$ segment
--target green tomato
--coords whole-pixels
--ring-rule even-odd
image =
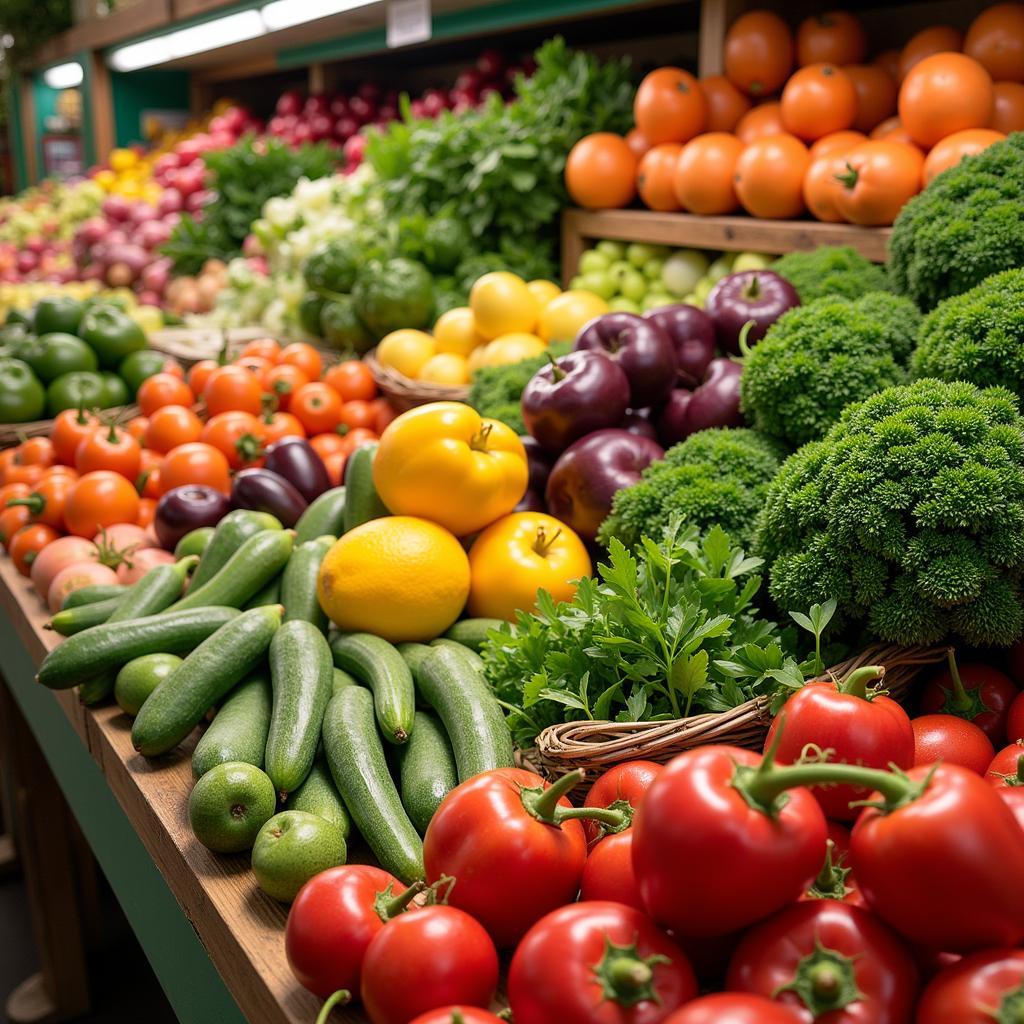
[[[609,301],[609,310],[615,312],[626,312],[636,314],[640,314],[642,310],[641,306],[638,302],[622,296],[617,296]]]
[[[77,334],[85,309],[83,303],[67,295],[55,295],[41,299],[35,307],[33,315],[33,325],[36,333],[40,335],[55,333]]]
[[[141,327],[124,312],[110,305],[92,307],[83,317],[80,335],[96,352],[102,367],[113,369],[129,354],[146,348],[146,337]]]
[[[127,386],[128,390],[133,398],[143,382],[151,376],[157,373],[162,372],[168,359],[161,353],[151,349],[143,349],[130,354],[123,359],[118,368],[118,374]]]
[[[656,281],[660,280],[666,260],[660,258],[654,258],[646,262],[643,267],[643,275],[650,281]]]
[[[631,243],[626,250],[626,258],[638,269],[643,268],[650,259],[666,259],[672,251],[666,246],[642,243]]]
[[[301,327],[307,333],[315,337],[319,337],[321,333],[321,314],[327,300],[320,293],[313,291],[308,291],[303,297],[298,306],[298,316]]]
[[[62,332],[54,332],[39,336],[38,349],[26,360],[43,383],[48,384],[63,374],[76,371],[97,371],[98,363],[95,352],[81,339],[71,334]]]
[[[45,393],[43,387],[27,363],[13,358],[0,359],[0,423],[15,423],[39,420],[43,414],[45,406]]]
[[[32,323],[30,315],[19,309],[11,308],[7,313],[4,321],[5,325],[22,325],[27,329],[31,329]]]
[[[47,414],[52,418],[65,409],[90,408],[102,408],[106,397],[106,386],[103,378],[99,373],[87,371],[78,371],[65,374],[55,379],[49,386],[46,393]]]
[[[580,279],[580,288],[594,293],[607,300],[616,294],[617,283],[611,272],[582,275]]]
[[[124,380],[115,373],[108,371],[103,371],[100,375],[103,381],[104,393],[102,408],[111,408],[124,406],[128,404],[130,400],[129,390]]]
[[[612,263],[606,254],[596,249],[591,249],[584,252],[581,256],[579,261],[578,270],[580,274],[600,273],[606,271]]]
[[[619,285],[619,291],[622,296],[635,302],[641,301],[647,293],[648,282],[638,270],[631,270],[620,278]]]
[[[352,238],[334,238],[321,244],[309,255],[303,268],[303,275],[307,286],[312,290],[339,293],[349,293],[353,287],[362,258],[362,253],[357,243]]]
[[[609,240],[602,240],[597,243],[595,250],[605,256],[609,262],[626,258],[626,245],[620,242]]]
[[[354,303],[350,297],[343,296],[325,303],[320,316],[320,333],[325,344],[337,350],[362,354],[374,346],[372,337],[356,313]]]

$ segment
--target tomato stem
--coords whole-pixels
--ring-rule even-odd
[[[856,185],[859,179],[859,173],[848,161],[846,164],[847,169],[846,173],[834,175],[835,179],[846,188],[852,190]]]
[[[792,992],[811,1013],[815,1020],[831,1012],[840,1010],[865,997],[858,988],[855,975],[853,959],[826,947],[816,938],[814,950],[801,959],[789,984],[779,987],[772,995],[776,997],[783,992]]]
[[[645,1001],[658,1001],[658,994],[654,986],[654,966],[670,962],[669,958],[662,955],[655,955],[645,958],[640,957],[636,944],[628,946],[616,946],[606,935],[604,956],[593,968],[595,979],[602,988],[602,995],[605,1000],[617,1003],[621,1006],[629,1007]]]
[[[27,507],[32,515],[38,515],[44,510],[46,503],[45,498],[37,492],[36,491],[24,498],[13,498],[8,500],[6,504],[7,507],[23,506]]]
[[[325,1024],[331,1012],[336,1005],[346,1005],[351,999],[351,994],[347,989],[342,989],[335,992],[326,999],[316,1020],[316,1024]]]
[[[543,823],[558,827],[563,821],[583,819],[598,821],[615,829],[620,829],[625,819],[625,812],[611,808],[585,807],[564,807],[559,805],[559,800],[570,792],[583,781],[585,776],[582,770],[578,769],[561,777],[550,785],[547,789],[538,788],[524,788],[520,794],[526,812]]]
[[[868,683],[876,679],[881,680],[886,672],[884,666],[863,666],[851,672],[837,687],[838,692],[870,701],[876,694],[868,692]]]
[[[949,701],[949,705],[960,711],[966,711],[970,709],[972,702],[963,683],[959,671],[954,648],[950,646],[947,650],[947,657],[952,684],[952,691]]]
[[[408,906],[415,898],[426,887],[424,881],[418,880],[397,896],[393,894],[393,885],[389,884],[387,888],[377,893],[374,902],[374,910],[385,924],[394,917],[405,911]]]
[[[846,879],[850,873],[850,869],[842,865],[842,856],[837,861],[834,857],[835,844],[833,840],[827,840],[825,861],[819,874],[806,894],[815,899],[830,899],[841,900],[852,891],[850,887],[846,885]]]

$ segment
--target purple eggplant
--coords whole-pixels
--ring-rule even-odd
[[[554,461],[553,456],[544,449],[536,439],[529,435],[522,435],[520,439],[526,452],[529,478],[528,489],[543,494],[550,471]],[[516,509],[520,511],[525,509]]]
[[[216,525],[231,508],[230,502],[226,495],[212,487],[201,485],[183,485],[168,491],[158,501],[154,517],[154,531],[162,547],[171,551],[184,535],[197,528]]]
[[[730,358],[715,358],[709,365],[701,384],[692,391],[681,389],[674,390],[658,416],[658,435],[664,446],[670,446],[701,430],[712,428],[742,426],[745,421],[740,409],[739,389],[742,363]]]
[[[266,469],[279,475],[291,483],[307,502],[311,502],[332,486],[324,462],[306,439],[298,437],[286,437],[268,446],[266,451],[265,464]]]
[[[285,528],[293,527],[309,504],[299,491],[284,477],[270,470],[250,468],[239,471],[233,478],[231,501],[234,507],[266,512],[276,516]]]

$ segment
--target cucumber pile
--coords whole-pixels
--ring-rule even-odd
[[[501,708],[485,682],[476,648],[494,622],[467,620],[430,644],[392,644],[374,634],[333,632],[316,598],[319,566],[338,535],[377,511],[346,507],[345,488],[335,488],[314,501],[292,531],[264,512],[232,511],[213,529],[189,535],[176,564],[157,566],[133,586],[77,592],[49,624],[66,639],[41,663],[37,681],[52,688],[78,687],[82,700],[96,704],[116,691],[121,709],[133,716],[132,745],[147,759],[169,755],[217,709],[191,753],[192,774],[197,784],[188,801],[195,838],[217,853],[253,849],[254,874],[265,891],[287,901],[314,871],[345,860],[352,832],[359,833],[382,867],[409,883],[423,876],[422,836],[439,804],[458,783],[482,771],[513,765],[513,747]]]

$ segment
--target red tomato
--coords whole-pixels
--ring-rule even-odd
[[[278,407],[283,411],[289,411],[292,396],[297,390],[309,382],[309,377],[299,368],[290,364],[283,364],[272,367],[262,378],[262,386],[265,391],[275,396],[278,402]]]
[[[324,382],[334,389],[344,402],[355,400],[371,401],[377,397],[377,388],[372,373],[366,363],[359,360],[346,360],[329,367],[324,374]]]
[[[209,416],[213,416],[226,411],[244,411],[254,415],[260,414],[262,407],[262,387],[259,379],[240,366],[228,365],[216,368],[210,375],[204,387],[203,396]]]
[[[146,528],[152,524],[155,518],[156,506],[157,502],[154,498],[146,497],[140,497],[138,513],[135,521],[136,525]]]
[[[642,797],[664,767],[653,761],[638,760],[623,763],[610,768],[595,780],[584,801],[585,807],[612,807],[619,803],[627,803],[634,812]],[[599,823],[591,820],[584,820],[583,825],[590,844],[601,838],[604,831]]]
[[[663,1024],[802,1024],[803,1019],[795,1011],[772,1000],[757,996],[738,993],[717,993],[694,1000],[664,1020]]]
[[[1024,692],[1015,698],[1008,711],[1007,718],[1007,740],[1014,741],[1024,738]]]
[[[1021,994],[1024,987],[1024,950],[1002,950],[996,949],[973,954],[946,968],[932,979],[922,993],[918,1008],[917,1020],[922,1024],[990,1024],[1001,1020],[1012,1021],[1021,1003]]]
[[[887,696],[869,690],[868,685],[882,678],[884,670],[869,666],[855,671],[839,684],[832,680],[808,683],[788,699],[781,714],[773,722],[766,739],[765,750],[771,749],[777,742],[776,759],[781,765],[798,761],[808,744],[832,751],[828,761],[885,769],[892,763],[905,770],[914,764],[914,736],[909,717],[902,707]],[[827,818],[851,822],[861,810],[850,804],[867,798],[868,790],[847,785],[810,787]]]
[[[33,523],[21,527],[13,536],[7,546],[12,562],[19,574],[26,577],[30,576],[31,565],[42,549],[60,537],[59,532],[43,523]]]
[[[223,364],[213,359],[205,359],[197,362],[189,369],[186,379],[190,389],[194,395],[201,395],[209,378],[213,371],[219,368]]]
[[[917,988],[917,971],[911,956],[896,936],[864,909],[829,899],[797,903],[748,931],[734,953],[727,976],[726,988],[774,998],[795,1010],[806,1024],[827,1018],[833,1024],[905,1024],[911,1019]]]
[[[349,452],[345,451],[336,451],[325,456],[321,456],[325,466],[332,487],[339,487],[344,481],[344,473]]]
[[[428,883],[436,882],[445,874],[459,879],[449,898],[452,905],[467,911],[485,926],[500,948],[511,948],[542,915],[575,899],[586,856],[586,837],[579,820],[563,820],[565,808],[572,807],[564,796],[579,780],[579,773],[571,773],[549,787],[539,775],[519,769],[498,769],[482,773],[462,783],[444,799],[430,823],[424,839],[424,861]],[[517,894],[513,901],[505,898],[510,891]]]
[[[334,432],[328,432],[315,435],[309,438],[310,445],[317,453],[323,459],[332,454],[345,451],[345,439],[341,434]]]
[[[912,722],[915,741],[915,766],[925,766],[941,762],[959,765],[983,776],[995,753],[993,744],[979,727],[970,722],[952,715],[942,714],[931,714],[915,718]]]
[[[322,370],[322,359],[319,353],[312,345],[302,342],[294,342],[281,350],[278,362],[282,364],[295,366],[303,372],[311,382],[319,380]]]
[[[863,142],[845,154],[846,170],[840,178],[843,187],[836,196],[837,211],[849,222],[863,226],[884,226],[892,224],[906,202],[920,191],[923,168],[923,158],[919,149],[910,144],[885,139]]]
[[[75,484],[69,493],[65,502],[64,515],[67,531],[71,534],[82,537],[93,537],[103,528],[119,523],[132,523],[137,519],[139,497],[131,483],[118,473],[100,470],[84,474]]]
[[[175,447],[165,457],[160,468],[160,484],[162,493],[187,484],[204,484],[229,495],[231,488],[229,464],[225,455],[212,445],[200,442],[194,442]],[[134,521],[134,515],[124,521]]]
[[[1010,809],[1020,827],[1024,831],[1024,786],[1005,786],[996,788],[996,792]]]
[[[24,506],[16,505],[2,509],[0,513],[0,542],[6,549],[15,534],[28,524],[31,514],[28,508]]]
[[[374,403],[358,400],[354,400],[345,403],[341,408],[340,415],[340,423],[350,429],[361,428],[375,431],[378,419],[378,410]]]
[[[116,472],[133,481],[138,476],[140,463],[140,444],[133,436],[115,426],[96,428],[91,435],[81,441],[75,455],[75,468],[81,475],[98,470],[108,470]]]
[[[430,1011],[416,1018],[410,1024],[503,1024],[502,1018],[496,1016],[488,1011],[472,1007],[462,1006],[450,1006]]]
[[[299,388],[292,396],[289,410],[300,422],[308,433],[321,433],[335,429],[341,421],[343,409],[341,399],[333,389],[321,382],[312,382]]]
[[[293,414],[279,411],[262,416],[260,420],[260,429],[267,445],[288,436],[306,437],[306,432],[301,422]]]
[[[838,199],[843,187],[841,180],[848,171],[846,157],[852,146],[846,149],[834,150],[826,155],[813,160],[805,173],[802,185],[803,198],[808,211],[818,220],[831,223],[842,223],[845,219],[839,208]]]
[[[986,779],[996,788],[1019,786],[1024,786],[1024,740],[1018,740],[1001,749],[995,756],[989,765],[985,775]]]
[[[268,337],[253,340],[246,343],[238,354],[242,357],[252,356],[264,358],[271,363],[278,363],[281,353],[281,347],[277,341]]]
[[[64,530],[64,507],[68,496],[77,479],[59,473],[40,481],[29,496],[7,499],[12,504],[24,504],[30,513],[30,522],[41,523],[57,530]]]
[[[145,443],[145,438],[150,422],[148,417],[140,415],[132,418],[124,425],[124,429],[141,444]]]
[[[565,906],[540,919],[526,934],[511,961],[508,983],[509,1004],[517,1024],[616,1024],[627,1020],[632,1024],[656,1024],[697,994],[697,983],[689,961],[673,940],[642,912],[606,900]]]
[[[230,411],[215,415],[203,426],[201,437],[203,442],[214,447],[225,456],[231,468],[238,469],[250,466],[262,457],[265,440],[261,421],[249,413],[240,411]]]
[[[191,409],[180,405],[169,405],[156,410],[149,419],[144,441],[148,448],[163,454],[180,444],[198,441],[203,431],[202,421]]]
[[[241,356],[234,360],[234,365],[240,366],[256,376],[260,378],[271,366],[276,365],[269,360],[259,356]]]
[[[187,384],[180,378],[170,373],[162,372],[153,375],[142,382],[136,395],[136,401],[144,415],[150,416],[158,409],[168,405],[191,406],[196,398]]]
[[[34,437],[23,441],[17,448],[15,463],[22,465],[37,465],[47,468],[53,466],[56,460],[55,448],[50,438],[46,437]]]
[[[828,839],[834,843],[834,852],[838,855],[848,852],[850,840],[850,829],[836,822],[830,821],[827,823],[828,831]]]
[[[140,452],[140,471],[135,486],[142,496],[148,498],[159,498],[162,493],[159,488],[159,468],[163,460],[161,453],[144,447]]]
[[[950,649],[949,668],[928,682],[921,691],[919,706],[921,713],[928,714],[940,712],[966,719],[977,725],[995,745],[1001,744],[1006,737],[1007,719],[1011,705],[1019,695],[1019,689],[1006,674],[990,665],[979,662],[965,662],[958,666],[954,652]]]
[[[628,828],[623,831],[599,839],[590,849],[585,863],[580,886],[580,899],[587,901],[612,901],[646,912],[632,863],[632,830]]]
[[[378,440],[378,436],[374,431],[359,427],[347,430],[342,437],[342,447],[338,450],[343,452],[347,455],[355,450],[368,444],[374,443]]]
[[[374,422],[372,428],[378,435],[382,434],[385,429],[398,415],[397,411],[386,398],[380,397],[373,401],[375,412]]]
[[[484,928],[469,915],[451,906],[437,905],[412,909],[394,918],[372,938],[363,959],[360,993],[366,1012],[374,1024],[406,1024],[415,1017],[436,1008],[461,1003],[483,1007],[490,1005],[498,982],[498,957],[493,943]]]

